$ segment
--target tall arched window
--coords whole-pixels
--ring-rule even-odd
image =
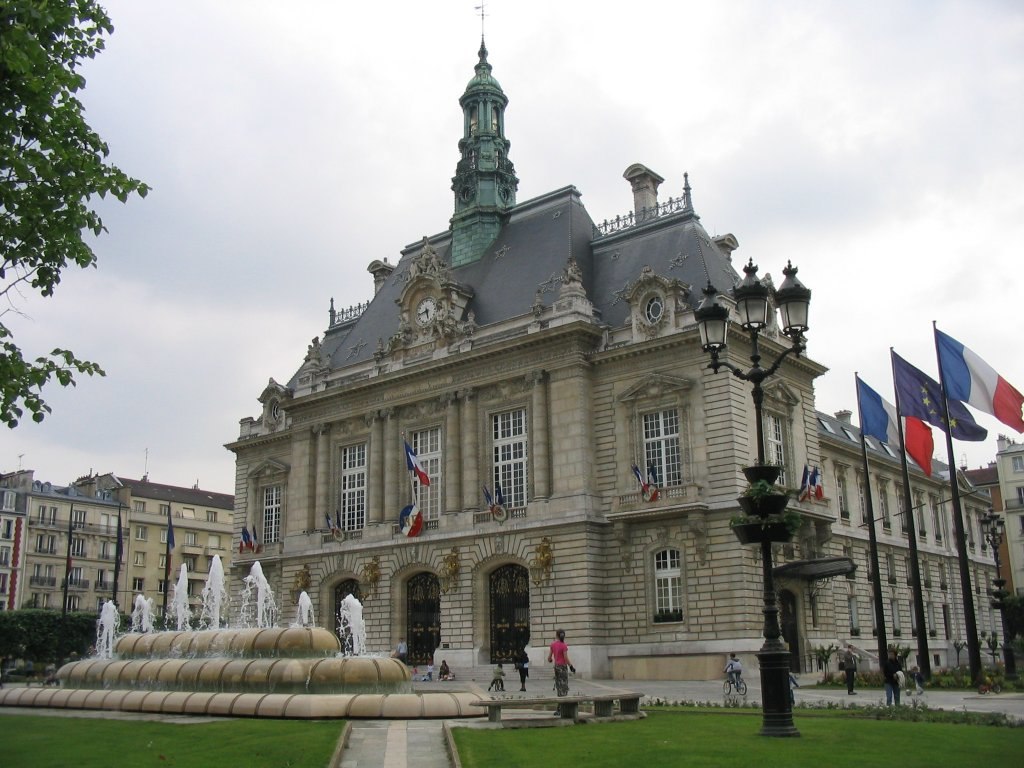
[[[654,553],[655,595],[655,610],[653,619],[654,623],[679,622],[683,620],[681,561],[679,549],[667,548]]]

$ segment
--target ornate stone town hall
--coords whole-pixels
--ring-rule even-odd
[[[227,446],[237,455],[234,536],[255,530],[257,551],[245,551],[231,566],[236,582],[258,558],[283,608],[281,622],[291,621],[299,589],[310,592],[319,624],[333,628],[339,603],[350,592],[363,600],[370,651],[386,652],[407,638],[411,663],[444,658],[454,670],[508,660],[524,644],[538,664],[556,628],[565,628],[576,666],[583,674],[627,678],[718,677],[728,650],[751,655],[763,642],[760,550],[739,544],[729,525],[745,482],[740,471],[757,456],[753,409],[745,382],[709,371],[693,315],[705,285],[733,286],[736,236],[709,236],[700,222],[686,177],[676,197],[658,200],[661,177],[639,163],[626,168],[635,213],[595,224],[572,185],[520,202],[504,124],[507,101],[481,45],[474,75],[459,100],[465,118],[452,183],[454,210],[447,229],[404,248],[397,263],[371,262],[373,299],[352,311],[334,312],[286,385],[271,381],[259,397],[262,413],[242,420],[239,438]],[[815,412],[813,383],[825,367],[805,357],[789,359],[766,386],[765,431],[769,459],[784,466],[784,484],[798,486],[803,465],[821,466],[826,498],[792,503],[805,520],[793,544],[776,547],[783,629],[796,668],[810,669],[815,645],[853,641],[872,649],[870,595],[852,426]],[[897,526],[879,534],[892,592],[889,621],[912,621],[904,568],[906,541]],[[945,640],[932,641],[942,662],[961,625],[949,578],[927,598],[944,621]],[[850,557],[859,569],[843,577],[785,565],[830,555]],[[937,575],[955,567],[948,537],[921,545]],[[397,520],[414,496],[424,521],[419,536],[407,536]],[[941,483],[915,473],[916,492],[936,500],[935,523],[941,533]],[[404,443],[409,443],[430,477],[429,485],[412,484]],[[789,342],[771,325],[762,337],[762,351],[773,356]],[[740,366],[751,352],[737,333],[726,356]],[[874,446],[880,473],[898,477],[894,459]],[[801,254],[751,254],[779,268]],[[658,494],[642,492],[633,463],[656,482]],[[503,509],[491,511],[484,490],[501,489]]]

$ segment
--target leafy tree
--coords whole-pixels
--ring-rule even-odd
[[[0,6],[0,297],[3,301],[0,317],[16,309],[14,301],[25,287],[49,298],[60,281],[62,271],[71,264],[84,268],[96,265],[96,256],[83,238],[86,231],[98,236],[106,228],[92,204],[109,194],[124,203],[133,193],[145,197],[149,187],[104,161],[110,151],[104,141],[86,123],[77,93],[86,85],[79,66],[104,48],[104,36],[113,32],[111,20],[95,0],[5,0]],[[77,358],[71,351],[59,348],[33,360],[25,357],[9,325],[0,319],[0,421],[14,428],[27,408],[37,423],[51,410],[41,397],[41,388],[53,379],[62,386],[75,385],[74,374],[105,375],[98,364]]]
[[[829,665],[831,657],[837,653],[840,649],[837,645],[830,643],[828,646],[820,645],[813,649],[819,666],[823,668],[824,672],[822,683],[827,683],[829,678]]]

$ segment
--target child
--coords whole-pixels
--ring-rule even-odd
[[[501,663],[498,663],[494,671],[492,681],[487,691],[495,690],[493,691],[504,691],[504,686],[503,679],[505,674]]]
[[[730,657],[724,670],[730,680],[731,679],[734,684],[738,683],[742,674],[742,665],[735,653],[730,653]]]
[[[918,666],[913,666],[910,673],[910,678],[913,682],[916,690],[913,692],[921,696],[924,692],[923,688],[924,680],[922,673],[920,671]]]
[[[434,665],[432,656],[428,663],[426,670],[426,674],[425,679],[428,681],[433,681]]]

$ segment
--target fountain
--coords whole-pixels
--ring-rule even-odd
[[[187,568],[184,562],[181,566],[179,578],[173,589],[173,596],[170,609],[170,615],[174,617],[176,622],[176,627],[179,632],[190,628],[190,621],[191,617],[188,602],[188,589]]]
[[[203,629],[221,629],[221,607],[226,606],[228,598],[224,581],[223,566],[219,555],[215,555],[212,559],[206,584],[202,592],[202,608],[200,614],[199,626]]]
[[[338,612],[339,620],[339,632],[341,636],[344,653],[354,656],[359,656],[363,654],[366,643],[365,625],[362,616],[362,604],[351,594],[344,598]]]
[[[120,616],[116,604],[107,599],[103,604],[97,626],[96,654],[99,659],[111,659],[113,655],[115,634],[120,624]]]
[[[302,627],[315,625],[315,621],[311,599],[306,591],[302,591],[299,596],[298,603],[297,622],[291,626],[297,626]]]
[[[140,630],[115,638],[117,608],[105,603],[100,620],[101,634],[108,639],[106,654],[63,665],[57,673],[60,688],[9,688],[0,690],[0,705],[227,716],[323,719],[334,718],[445,718],[482,716],[482,709],[470,705],[479,697],[469,692],[414,693],[408,667],[396,658],[366,655],[361,603],[349,596],[343,605],[346,646],[344,652],[338,637],[324,628],[306,625],[313,622],[312,603],[307,593],[299,594],[299,624],[288,627],[272,626],[277,610],[273,595],[258,561],[244,581],[242,628],[188,629],[187,611],[177,610],[179,631],[145,632],[144,607],[136,598]],[[219,607],[207,610],[204,589],[204,609],[209,627],[220,623]],[[187,592],[187,573],[183,567],[174,600]],[[217,576],[206,586],[215,593]]]
[[[150,598],[146,598],[141,594],[137,594],[134,601],[134,607],[131,616],[131,632],[136,633],[148,633],[154,631],[154,624],[153,620],[154,612],[154,601]]]

